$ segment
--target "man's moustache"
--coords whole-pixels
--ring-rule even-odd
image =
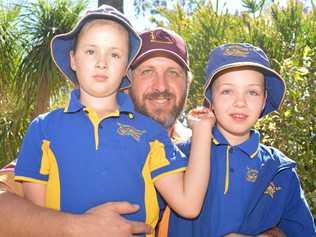
[[[175,95],[174,94],[167,91],[160,92],[158,91],[154,91],[156,92],[149,93],[144,96],[144,99],[154,100],[157,99],[170,99],[175,98]]]

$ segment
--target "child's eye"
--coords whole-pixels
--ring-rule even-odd
[[[257,96],[260,94],[256,91],[254,90],[250,90],[252,91],[249,91],[249,95],[253,96]]]
[[[229,89],[224,89],[226,90],[222,90],[221,93],[221,94],[226,95],[230,94],[231,92],[231,90]]]
[[[93,55],[95,51],[91,49],[87,49],[89,50],[86,50],[86,54],[91,55]]]
[[[120,55],[116,53],[112,53],[112,57],[116,59],[119,59],[120,57]]]

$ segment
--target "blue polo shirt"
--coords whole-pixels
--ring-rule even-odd
[[[184,171],[188,160],[179,149],[172,144],[165,129],[153,120],[135,111],[129,96],[123,93],[116,95],[119,106],[119,111],[110,114],[100,120],[95,112],[81,104],[79,90],[74,90],[71,94],[69,105],[67,109],[58,109],[38,117],[31,123],[25,136],[19,154],[16,169],[16,180],[47,184],[46,206],[55,209],[73,213],[82,213],[90,208],[106,202],[123,201],[139,204],[141,208],[137,213],[127,215],[129,219],[143,221],[154,226],[157,222],[159,210],[156,191],[153,183],[163,175]]]
[[[260,144],[260,135],[256,130],[251,131],[250,138],[241,145],[231,146],[219,130],[215,127],[213,131],[213,144],[211,150],[211,176],[207,194],[200,215],[195,219],[191,220],[179,217],[176,213],[172,212],[169,221],[169,237],[211,237],[221,237],[230,233],[235,233],[252,235],[256,235],[274,226],[278,226],[289,236],[315,236],[315,228],[313,224],[313,219],[301,189],[298,177],[294,169],[295,163],[284,156],[281,152],[274,148],[268,147]],[[190,150],[190,142],[178,146],[182,151],[188,155]]]

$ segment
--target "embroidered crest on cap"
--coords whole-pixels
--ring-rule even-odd
[[[258,172],[259,174],[258,170],[252,169],[247,167],[246,178],[247,181],[251,182],[255,182],[258,176]]]
[[[274,194],[278,191],[281,190],[281,187],[276,186],[273,182],[270,182],[270,183],[266,189],[264,193],[264,194],[268,195],[272,198],[274,198]]]
[[[244,47],[241,45],[230,45],[226,47],[224,47],[223,52],[224,50],[223,54],[227,56],[233,56],[242,57],[246,57],[249,53],[251,49],[249,48]]]
[[[123,136],[130,136],[136,140],[137,141],[139,141],[141,136],[145,133],[147,132],[143,130],[139,130],[129,125],[118,123],[117,124],[118,126],[117,133]]]
[[[150,42],[154,43],[169,44],[174,44],[174,42],[173,40],[170,36],[170,35],[163,31],[153,31],[151,32],[150,33]]]

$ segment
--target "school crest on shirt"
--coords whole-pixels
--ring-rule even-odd
[[[248,50],[251,50],[240,45],[230,45],[224,48],[224,55],[229,56],[246,57],[249,53],[250,51]]]
[[[250,182],[255,182],[258,176],[259,171],[255,169],[252,169],[247,167],[246,176],[246,180]]]
[[[276,185],[272,182],[270,182],[270,183],[266,189],[264,193],[264,194],[268,195],[272,198],[274,198],[274,194],[280,190],[281,190],[281,187],[280,187]]]
[[[120,123],[117,123],[118,126],[117,133],[123,136],[130,136],[137,141],[139,141],[141,136],[147,131],[143,130],[139,130],[135,128],[132,126]]]

